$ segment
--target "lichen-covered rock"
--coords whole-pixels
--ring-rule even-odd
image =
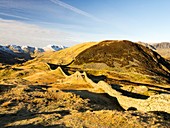
[[[147,111],[162,111],[170,113],[170,95],[168,94],[161,94],[159,95],[151,96],[148,100],[147,98],[148,108],[147,106]]]

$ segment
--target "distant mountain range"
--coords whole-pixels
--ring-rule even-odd
[[[29,46],[25,46],[11,45],[6,45],[4,46],[0,45],[0,50],[10,53],[34,53],[41,52],[52,51],[56,51],[66,48],[65,46],[59,45],[49,45],[45,47],[41,48]]]
[[[157,43],[153,44],[153,47],[157,49],[165,49],[170,48],[170,42],[160,42],[162,43]]]
[[[11,64],[22,63],[27,61],[31,59],[37,55],[37,54],[47,52],[53,51],[53,52],[61,50],[66,48],[68,48],[62,45],[57,45],[53,44],[42,48],[35,47],[31,46],[27,46],[11,45],[0,45],[0,63],[3,64]],[[144,46],[155,51],[156,51],[162,56],[169,59],[170,57],[170,43],[168,42],[164,42],[152,44],[152,45],[148,43],[140,42],[136,42],[136,43]]]
[[[170,42],[164,42],[149,44],[151,43],[139,42],[141,41],[135,43],[137,43],[145,46],[146,47],[147,47],[153,50],[160,49],[169,49],[170,47]]]
[[[135,42],[149,48],[155,51],[161,55],[163,57],[169,60],[170,60],[170,42],[164,42],[151,44],[149,43],[139,42]]]
[[[157,52],[162,56],[167,59],[170,60],[170,42],[160,42],[162,43],[157,43],[153,44],[153,46],[156,50],[156,52]]]
[[[32,56],[38,53],[41,53],[51,51],[56,51],[61,50],[67,47],[60,45],[49,45],[43,48],[34,47],[30,46],[26,46],[10,45],[6,45],[4,46],[0,45],[0,63],[5,64],[10,64],[21,63],[29,60],[32,59]]]

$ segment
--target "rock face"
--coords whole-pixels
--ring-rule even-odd
[[[145,100],[141,99],[136,99],[128,97],[127,97],[120,95],[115,96],[118,100],[120,104],[123,108],[127,110],[128,108],[132,108],[132,107],[137,109],[137,110],[146,112],[149,111],[163,111],[169,113],[170,113],[170,107],[169,109],[170,103],[170,95],[168,94],[159,94],[161,95],[156,95],[152,96],[149,98]]]
[[[129,97],[123,95],[119,92],[112,88],[112,86],[107,83],[103,81],[99,81],[98,83],[94,83],[91,79],[89,79],[86,73],[87,72],[81,73],[77,71],[73,74],[69,76],[65,75],[65,77],[62,82],[69,84],[87,84],[94,88],[95,89],[100,89],[102,90],[109,95],[113,97],[116,97],[120,105],[126,110],[127,110],[130,108],[136,108],[137,110],[145,112],[150,111],[162,111],[170,113],[170,107],[169,109],[170,103],[170,95],[168,94],[164,94],[156,95],[152,96],[147,99],[137,99]],[[147,88],[143,86],[139,87],[136,88],[141,89],[137,91],[147,91]],[[63,72],[61,68],[59,66],[60,71]]]
[[[158,95],[152,96],[147,100],[148,104],[147,110],[150,111],[164,111],[170,113],[170,106],[169,108],[170,104],[170,95],[168,94],[160,94],[162,95]]]
[[[71,76],[67,76],[65,80],[64,81],[64,82],[74,84],[86,84],[86,82],[82,74],[78,71],[76,72],[72,75]]]

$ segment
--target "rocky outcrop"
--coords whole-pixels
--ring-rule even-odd
[[[65,83],[78,84],[87,84],[86,80],[85,79],[83,74],[82,74],[78,71],[77,70],[74,74],[66,77],[63,82]]]
[[[164,94],[156,95],[152,96],[147,99],[139,99],[128,97],[123,95],[119,92],[115,90],[107,83],[103,81],[99,81],[98,83],[94,83],[91,79],[89,79],[86,73],[86,72],[81,73],[78,71],[72,75],[69,76],[65,75],[67,77],[63,80],[65,83],[78,84],[87,84],[91,85],[94,89],[101,89],[106,93],[113,97],[116,97],[119,102],[119,103],[123,108],[127,110],[130,108],[136,108],[137,110],[146,112],[149,111],[162,111],[170,113],[170,95],[168,94]]]

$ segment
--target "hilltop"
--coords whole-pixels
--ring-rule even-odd
[[[87,64],[98,63],[105,64],[110,67],[114,68],[118,68],[125,69],[122,71],[126,72],[129,70],[140,73],[147,74],[147,75],[154,74],[161,74],[167,76],[169,76],[170,66],[161,56],[152,50],[148,48],[138,44],[128,41],[125,40],[121,41],[117,41],[107,40],[109,41],[104,41],[87,49],[82,52],[77,56],[76,55],[75,61],[74,63],[78,65],[85,64],[83,65]]]

